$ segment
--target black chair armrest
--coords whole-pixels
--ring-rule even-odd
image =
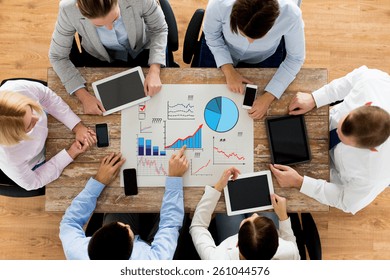
[[[296,241],[299,252],[301,259],[302,260],[306,260],[305,242],[302,228],[300,220],[298,213],[288,213],[288,214],[290,218],[292,229],[296,238]]]
[[[322,258],[322,250],[320,238],[315,222],[311,214],[309,213],[301,213],[302,224],[305,242],[308,253],[311,260],[321,260]]]
[[[190,64],[193,56],[195,52],[195,49],[198,43],[198,40],[201,27],[202,24],[205,11],[204,9],[197,9],[194,13],[188,25],[185,35],[183,47],[183,60],[186,64]]]
[[[178,30],[176,20],[172,9],[168,1],[166,0],[160,0],[159,2],[165,16],[165,19],[167,23],[168,27],[168,46],[169,50],[173,52],[177,51],[179,47]]]

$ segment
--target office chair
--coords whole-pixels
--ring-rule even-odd
[[[310,213],[300,213],[301,219],[299,217],[298,213],[289,213],[290,218],[292,227],[296,240],[301,260],[308,260],[308,256],[310,260],[322,260],[322,248],[320,239],[315,221]]]
[[[183,61],[187,64],[191,64],[191,67],[198,67],[199,63],[200,48],[201,42],[204,37],[203,31],[201,34],[199,39],[199,35],[204,16],[205,10],[203,9],[197,9],[194,13],[188,25],[185,35],[183,47]]]
[[[190,64],[192,68],[193,67],[199,67],[199,63],[200,49],[201,42],[204,38],[203,32],[201,32],[201,28],[204,16],[205,10],[203,9],[197,9],[194,13],[187,27],[183,47],[183,60],[186,64]],[[298,7],[301,7],[302,0],[294,0]]]
[[[21,187],[17,184],[11,179],[1,170],[0,171],[0,195],[11,197],[31,197],[45,195],[45,186],[39,189],[35,190],[28,191]],[[46,86],[47,86],[47,82],[45,81],[29,78],[11,78],[1,81],[0,86],[2,86],[5,82],[13,80],[27,80],[31,81],[38,82]]]
[[[176,19],[168,0],[159,0],[161,8],[165,16],[165,19],[167,23],[168,27],[168,32],[167,53],[168,63],[167,67],[181,67],[174,61],[173,52],[174,52],[178,50],[179,46],[178,31]]]

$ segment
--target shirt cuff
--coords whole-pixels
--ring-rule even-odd
[[[307,176],[304,176],[302,185],[300,191],[302,193],[308,196],[313,197],[314,197],[317,183],[317,180]]]
[[[212,187],[208,185],[206,185],[205,188],[205,194],[217,200],[218,201],[221,195],[221,192]]]
[[[78,90],[82,88],[85,88],[85,85],[82,85],[76,88],[70,92],[71,96],[73,94]]]
[[[166,176],[166,185],[165,183],[166,189],[175,190],[181,190],[183,187],[183,178],[181,177],[172,177],[168,176],[167,178]]]
[[[102,183],[98,181],[92,177],[88,180],[88,181],[85,187],[86,190],[91,193],[97,193],[95,194],[100,195],[101,191],[104,189],[105,185]]]
[[[316,107],[319,108],[323,106],[331,103],[329,99],[329,97],[326,90],[326,86],[323,87],[313,92],[312,91],[312,95],[316,104]]]
[[[289,216],[288,219],[287,219],[283,221],[280,221],[279,219],[279,229],[282,230],[286,231],[291,229],[291,221]]]
[[[68,165],[73,162],[73,159],[65,149],[61,150],[57,155],[58,159],[58,163],[59,162],[63,163],[64,168]]]

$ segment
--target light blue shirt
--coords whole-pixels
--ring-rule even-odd
[[[128,53],[134,58],[138,55],[132,51],[130,45],[127,32],[124,24],[121,15],[119,15],[118,19],[113,22],[113,30],[108,30],[105,26],[97,27],[96,28],[97,33],[101,42],[107,50],[111,57],[117,60],[127,61],[127,57]]]
[[[138,235],[135,236],[132,253],[130,259],[137,260],[167,260],[172,259],[176,248],[179,235],[179,231],[182,226],[184,215],[183,188],[183,182],[181,177],[167,177],[165,191],[161,207],[159,228],[151,245],[149,245],[140,239]],[[85,187],[75,198],[65,213],[60,224],[60,237],[66,258],[73,260],[89,259],[87,248],[91,237],[86,237],[83,228],[92,214],[96,206],[96,202],[100,194],[105,186],[91,177]]]
[[[274,25],[264,37],[256,40],[252,43],[248,42],[247,38],[239,34],[234,34],[230,28],[230,17],[233,5],[236,0],[210,0],[207,7],[205,17],[203,29],[205,36],[206,42],[214,56],[218,68],[226,64],[232,64],[235,66],[240,62],[255,64],[263,61],[274,54],[283,35],[284,37],[287,54],[286,58],[281,64],[273,77],[264,90],[279,98],[294,79],[302,66],[305,58],[305,49],[304,26],[301,11],[297,5],[290,0],[279,0],[280,13]]]

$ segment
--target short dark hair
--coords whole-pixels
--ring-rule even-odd
[[[236,0],[233,6],[232,11],[230,17],[230,26],[233,33],[238,34],[238,30],[248,37],[254,39],[258,39],[262,37],[271,29],[280,13],[278,1],[276,0]]]
[[[118,2],[118,0],[77,0],[77,5],[82,15],[90,19],[100,18],[101,17],[105,17],[112,9]]]
[[[238,244],[239,250],[241,254],[245,259],[250,260],[270,260],[275,254],[279,245],[278,234],[275,226],[272,220],[266,217],[259,216],[252,221],[248,220],[240,227],[238,235]]]
[[[112,222],[104,226],[97,231],[93,234],[88,245],[88,255],[91,260],[129,260],[133,249],[133,240],[129,234],[129,232],[127,228],[121,225],[116,222]]]
[[[361,148],[373,148],[378,146],[385,142],[389,138],[390,134],[390,114],[383,109],[377,106],[371,106],[365,105],[355,109],[348,114],[341,126],[341,131],[345,136],[349,137],[353,137],[357,145]]]

